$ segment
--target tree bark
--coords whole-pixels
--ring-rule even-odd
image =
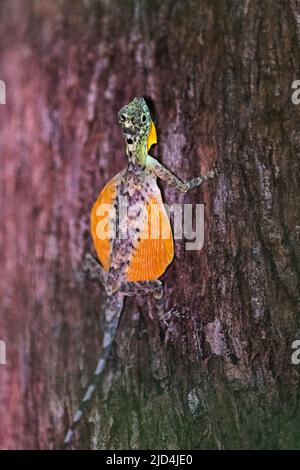
[[[175,241],[175,260],[163,277],[168,315],[165,341],[160,336],[151,298],[128,300],[106,372],[90,411],[78,430],[75,448],[120,449],[300,448],[299,427],[299,366],[291,364],[292,342],[300,337],[299,311],[300,233],[299,153],[300,145],[299,108],[291,103],[292,81],[300,78],[300,4],[298,0],[258,1],[222,0],[152,1],[82,0],[2,0],[0,21],[1,59],[0,79],[7,83],[7,104],[0,107],[1,144],[0,339],[7,343],[7,366],[0,365],[1,448],[58,448],[97,362],[101,347],[104,293],[100,286],[82,276],[80,270],[83,253],[93,250],[88,226],[91,206],[106,182],[126,165],[123,139],[117,121],[117,111],[135,96],[151,98],[158,131],[158,144],[153,154],[166,166],[186,180],[207,172],[216,162],[220,173],[217,179],[184,196],[162,185],[165,202],[172,203],[205,203],[205,245],[200,251],[185,251],[185,240]]]

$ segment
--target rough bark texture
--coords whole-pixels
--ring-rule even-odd
[[[175,1],[67,0],[2,0],[1,5],[0,36],[0,78],[7,83],[7,104],[0,109],[1,140],[0,337],[7,345],[7,366],[0,366],[1,448],[54,448],[59,445],[97,361],[101,346],[103,289],[79,275],[83,253],[92,250],[89,229],[89,209],[106,181],[125,165],[124,146],[117,120],[117,110],[134,96],[149,96],[155,105],[159,140],[155,153],[164,164],[186,180],[206,171],[216,162],[221,173],[217,180],[185,196],[163,187],[166,202],[205,203],[205,245],[199,253],[184,250],[184,240],[176,242],[176,259],[164,276],[169,324],[164,344],[159,336],[157,322],[148,315],[154,309],[150,298],[128,302],[102,385],[89,414],[80,427],[75,448],[161,448],[165,449],[216,448],[300,448],[299,367],[291,364],[292,342],[299,337],[300,208],[299,179],[300,120],[298,107],[291,103],[291,82],[300,78],[300,3],[295,0],[212,1],[206,0]]]

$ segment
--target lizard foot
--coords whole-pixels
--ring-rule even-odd
[[[210,180],[211,179],[215,178],[219,174],[218,170],[216,166],[215,166],[208,172],[207,176]]]

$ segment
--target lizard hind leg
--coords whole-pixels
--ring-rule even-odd
[[[164,298],[163,285],[161,281],[157,280],[152,281],[130,282],[124,283],[121,287],[120,291],[129,296],[139,295],[143,295],[147,294],[152,293],[155,301],[156,310],[158,317],[161,322],[164,322]]]
[[[161,282],[160,288],[159,286],[154,292],[154,296],[157,314],[159,319],[162,324],[164,324],[165,320],[164,321],[165,308],[164,299],[164,295],[163,286]]]
[[[63,448],[67,448],[71,443],[74,436],[74,433],[79,423],[90,403],[99,383],[109,355],[117,330],[124,303],[124,295],[120,293],[117,293],[110,297],[110,301],[107,309],[105,313],[105,325],[102,343],[102,351],[94,373],[87,387],[80,405],[74,416],[72,424],[65,437]]]
[[[88,253],[87,253],[84,258],[83,263],[83,271],[88,272],[91,278],[91,279],[95,279],[98,280],[105,288],[107,281],[107,273],[103,268],[99,262],[98,260]]]

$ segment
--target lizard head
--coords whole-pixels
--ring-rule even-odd
[[[149,109],[143,97],[135,98],[128,104],[121,108],[118,114],[118,119],[121,126],[123,134],[127,144],[130,146],[136,146],[144,142],[147,142],[147,151],[152,144],[156,143],[156,134],[155,127],[151,118]]]

